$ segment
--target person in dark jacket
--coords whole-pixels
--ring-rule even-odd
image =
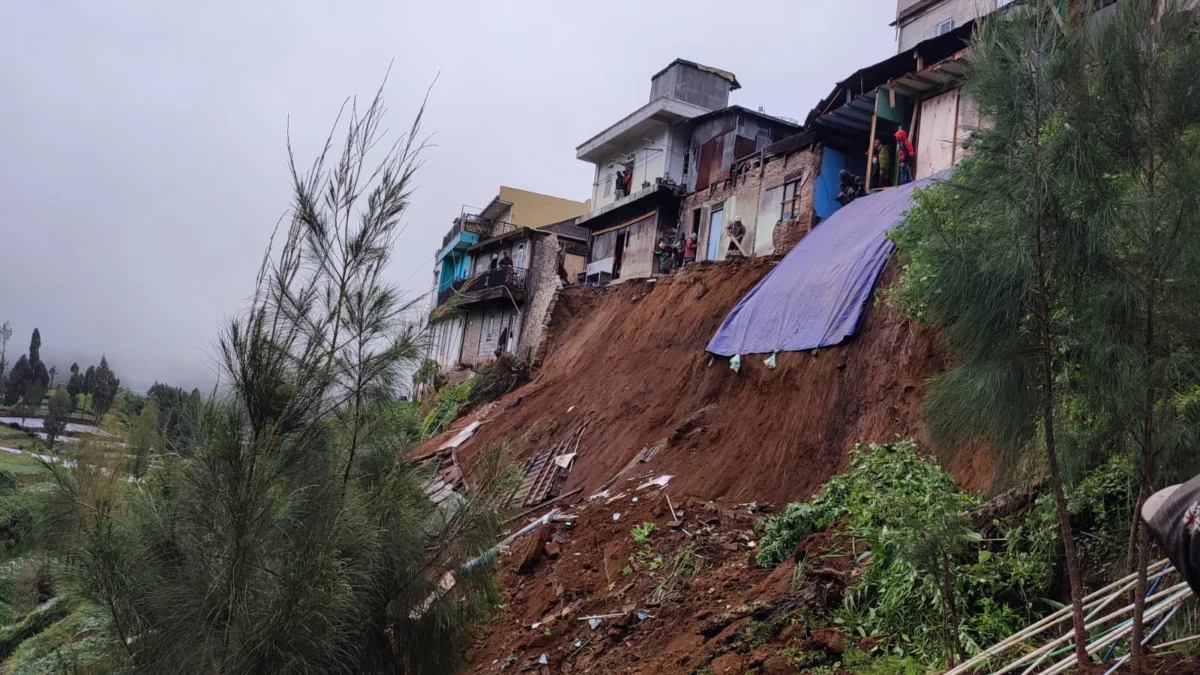
[[[874,142],[874,156],[872,160],[873,170],[871,185],[876,188],[881,187],[889,187],[891,183],[890,162],[890,153],[887,147],[882,140],[877,138]]]
[[[738,256],[743,255],[741,244],[746,232],[746,230],[739,215],[727,226],[726,230],[730,238],[730,242],[727,251],[727,258],[730,253]]]
[[[897,144],[897,157],[900,175],[898,185],[903,185],[913,181],[915,174],[915,152],[912,143],[908,140],[906,132],[902,129],[896,131],[894,136]]]
[[[509,254],[506,251],[499,260],[498,267],[505,268],[509,268],[513,267],[513,261]]]
[[[1200,475],[1185,483],[1169,487],[1151,495],[1144,504],[1141,514],[1160,549],[1164,552],[1194,593],[1200,593]]]

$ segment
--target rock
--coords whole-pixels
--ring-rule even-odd
[[[797,671],[797,666],[791,659],[781,654],[775,654],[766,658],[763,662],[760,671],[761,675],[794,675]]]
[[[729,652],[719,656],[711,662],[711,664],[714,674],[719,675],[727,674],[732,675],[741,675],[744,671],[742,662],[743,658],[739,655],[733,652]]]
[[[558,558],[561,554],[561,545],[556,542],[552,541],[545,544],[545,552],[546,556],[553,559]]]
[[[522,561],[516,570],[518,574],[531,574],[536,568],[541,559],[544,548],[542,543],[546,538],[547,525],[543,525],[532,533],[523,556]]]
[[[832,628],[823,628],[812,631],[810,638],[811,642],[815,645],[823,648],[832,653],[839,654],[845,652],[845,637],[838,629]]]
[[[777,640],[782,643],[788,643],[794,641],[802,640],[805,636],[805,626],[802,624],[789,624],[782,629]]]
[[[618,637],[622,634],[622,630],[618,628],[614,627],[607,631],[608,636],[614,638]]]
[[[680,520],[667,521],[666,525],[668,528],[675,529],[682,527],[684,521]]]

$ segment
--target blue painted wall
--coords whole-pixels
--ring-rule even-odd
[[[847,169],[860,176],[865,176],[866,166],[866,156],[857,156],[850,160],[845,153],[840,150],[826,146],[823,151],[821,171],[814,186],[814,208],[818,217],[824,220],[842,207],[836,200],[840,190],[840,170]]]

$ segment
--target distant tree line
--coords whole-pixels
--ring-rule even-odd
[[[41,337],[40,330],[36,327],[32,333],[28,353],[20,356],[11,368],[7,370],[6,351],[8,342],[12,334],[11,323],[6,321],[0,327],[0,398],[5,406],[21,408],[18,412],[29,416],[40,406],[48,391],[53,388],[57,368],[46,366],[40,357]],[[120,390],[120,381],[108,364],[106,357],[102,356],[99,366],[90,366],[82,374],[77,363],[72,364],[64,395],[69,398],[70,412],[86,407],[99,415],[103,415],[111,408]],[[81,406],[81,396],[87,396],[88,406]]]

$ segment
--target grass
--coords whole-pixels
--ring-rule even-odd
[[[0,425],[0,446],[20,449],[27,452],[34,452],[40,454],[49,454],[49,447],[46,442],[23,431]],[[21,456],[3,453],[11,458],[22,459]],[[32,460],[36,464],[36,459]]]

